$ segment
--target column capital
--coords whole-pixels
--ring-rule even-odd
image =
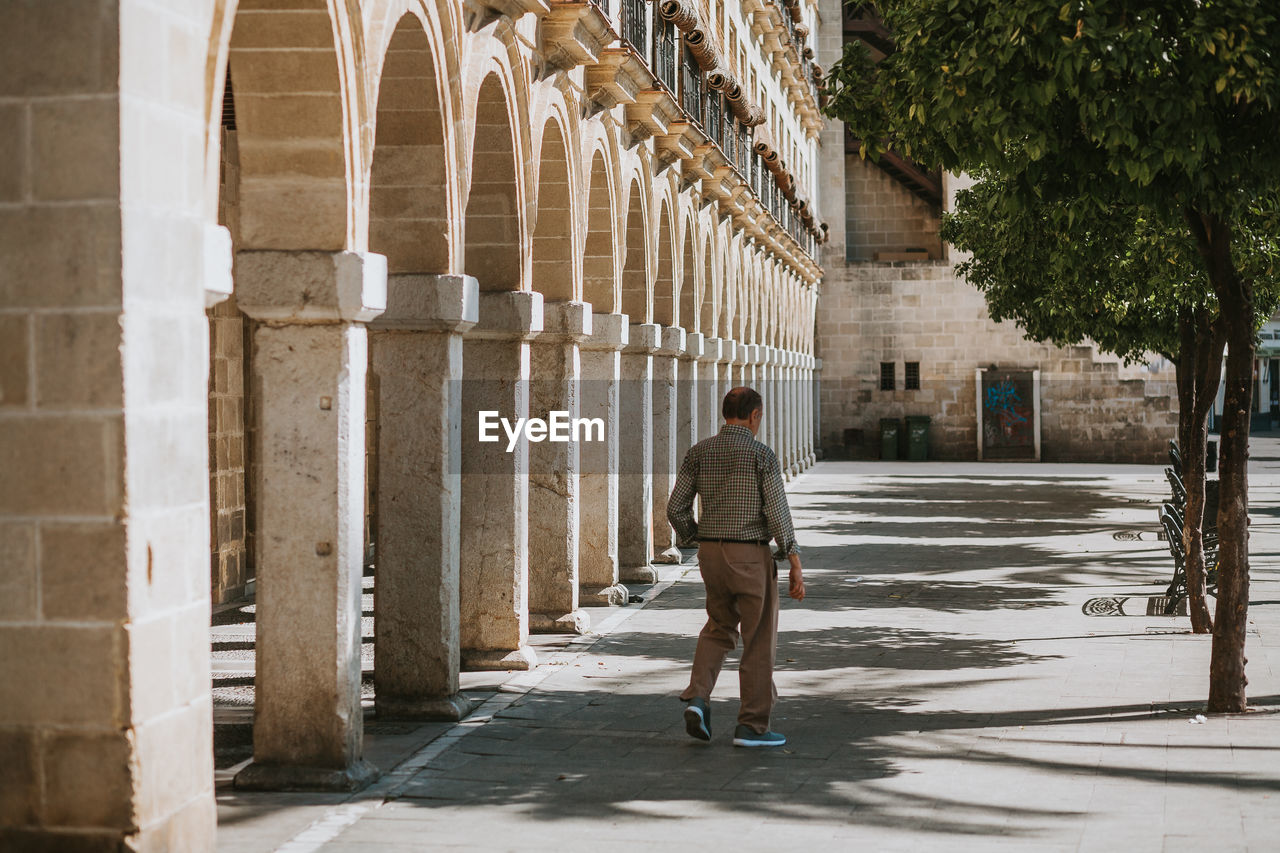
[[[477,280],[472,276],[452,274],[391,274],[387,279],[387,310],[370,325],[378,330],[465,332],[474,326],[478,319],[479,289]]]
[[[387,304],[387,264],[385,256],[373,253],[309,251],[249,250],[238,252],[236,258],[237,306],[255,320],[286,325],[355,322],[367,322],[383,312]]]
[[[705,345],[705,336],[700,333],[694,332],[692,333],[687,333],[682,357],[691,360],[701,360],[703,356]]]
[[[652,354],[660,348],[662,327],[658,324],[642,323],[633,323],[630,327],[630,333],[629,340],[623,350],[626,354]]]
[[[534,337],[538,342],[581,342],[592,335],[593,323],[593,316],[588,303],[569,301],[557,301],[543,303],[543,330]]]
[[[619,313],[592,313],[591,334],[580,342],[580,349],[588,351],[616,351],[624,349],[629,341],[630,326],[628,315]]]
[[[527,340],[543,330],[544,310],[542,295],[536,292],[510,291],[491,291],[479,293],[478,323],[467,333],[467,339],[510,340]]]
[[[779,364],[781,352],[779,348],[772,346],[766,346],[763,358],[763,362],[773,365]]]
[[[719,361],[722,363],[731,363],[735,361],[738,344],[734,339],[724,338],[719,340],[721,344]]]
[[[756,345],[752,344],[739,344],[736,348],[734,359],[735,363],[742,364],[753,363],[753,357]]]
[[[814,357],[810,356],[810,369],[817,371],[821,371],[823,364],[823,359]]]
[[[671,356],[678,356],[683,355],[686,341],[686,333],[683,328],[672,326],[659,326],[660,330],[656,355]]]
[[[715,363],[721,361],[721,351],[723,340],[717,337],[704,337],[702,353],[697,357],[700,362]]]

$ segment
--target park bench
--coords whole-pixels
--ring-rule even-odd
[[[1164,471],[1171,490],[1171,499],[1160,506],[1159,522],[1167,540],[1171,556],[1174,562],[1174,572],[1166,591],[1165,615],[1177,613],[1178,604],[1188,595],[1185,567],[1186,557],[1182,535],[1185,523],[1186,490],[1181,478],[1182,462],[1179,450],[1175,442],[1169,441],[1169,455],[1172,466]],[[1216,594],[1218,550],[1218,533],[1216,522],[1219,500],[1219,480],[1206,480],[1203,538],[1208,589],[1211,594]]]

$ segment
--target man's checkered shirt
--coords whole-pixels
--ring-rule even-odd
[[[667,516],[681,541],[720,539],[747,541],[776,539],[779,554],[799,553],[777,456],[769,447],[757,441],[751,431],[744,426],[724,424],[718,434],[698,443],[687,452],[667,506]],[[700,518],[695,522],[692,511],[695,494],[701,496]]]

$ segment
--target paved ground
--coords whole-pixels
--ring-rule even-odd
[[[792,500],[809,576],[809,597],[800,605],[783,598],[776,729],[792,738],[786,749],[764,753],[730,747],[737,673],[727,668],[713,701],[714,743],[697,743],[684,735],[677,698],[703,617],[697,568],[675,569],[644,605],[612,610],[596,638],[543,638],[543,666],[514,678],[476,677],[465,686],[490,699],[475,717],[458,727],[407,728],[393,750],[383,735],[383,767],[406,761],[357,798],[220,794],[220,848],[231,851],[572,850],[645,850],[678,842],[695,849],[1048,850],[1280,850],[1280,442],[1259,438],[1254,447],[1252,627],[1249,638],[1251,714],[1194,722],[1207,693],[1208,638],[1189,635],[1187,617],[1146,616],[1147,598],[1162,591],[1170,566],[1164,542],[1157,541],[1154,506],[1167,491],[1159,468],[1034,465],[823,463],[793,483]],[[1094,598],[1125,598],[1120,615],[1089,616],[1084,605]]]

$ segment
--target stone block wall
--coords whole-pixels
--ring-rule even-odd
[[[1125,368],[1087,346],[1062,348],[1025,341],[1016,325],[991,321],[982,294],[955,275],[949,262],[854,263],[831,268],[824,282],[817,322],[817,344],[821,360],[821,443],[827,456],[875,457],[879,450],[878,425],[880,417],[931,416],[930,458],[957,460],[977,458],[977,398],[974,373],[978,367],[1024,368],[1041,370],[1042,460],[1153,463],[1163,461],[1167,442],[1176,433],[1177,401],[1172,369]],[[903,389],[904,363],[919,363],[920,390]],[[894,363],[896,390],[880,391],[880,364]]]
[[[246,543],[248,523],[246,504],[246,473],[248,461],[245,422],[246,372],[245,321],[233,297],[208,310],[210,350],[209,397],[209,426],[211,565],[211,595],[214,603],[221,603],[242,596],[252,575]],[[223,128],[222,135],[219,199],[219,222],[235,232],[238,225],[239,159],[234,130]]]
[[[846,258],[852,261],[872,261],[876,252],[901,252],[911,249],[926,249],[931,260],[944,257],[939,234],[940,219],[938,212],[873,163],[851,154],[845,156],[845,188]]]

